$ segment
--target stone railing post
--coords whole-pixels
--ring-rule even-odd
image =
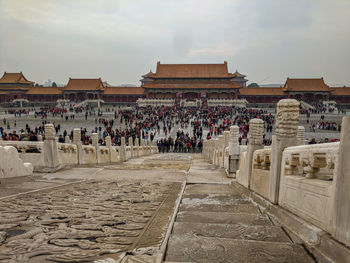
[[[223,134],[223,160],[222,167],[226,166],[225,165],[225,151],[226,149],[229,145],[230,132],[228,131],[224,131]]]
[[[350,116],[345,116],[347,117],[343,117],[342,122],[339,148],[338,159],[335,166],[334,190],[333,217],[333,236],[339,241],[343,243],[347,246],[350,246],[350,179]]]
[[[224,140],[224,139],[223,135],[219,135],[218,138],[218,145],[217,150],[218,154],[217,163],[216,165],[219,167],[222,167],[223,159]]]
[[[150,155],[151,153],[151,145],[150,141],[146,141],[147,149],[147,155]]]
[[[246,159],[246,175],[244,176],[244,180],[246,180],[241,183],[246,187],[249,188],[250,186],[250,181],[252,169],[254,151],[264,148],[263,147],[264,124],[264,121],[260,119],[254,118],[256,119],[251,119],[249,122],[249,126],[248,143]]]
[[[305,145],[305,130],[304,126],[298,126],[297,134],[297,138],[298,140],[300,145]]]
[[[127,161],[126,160],[126,152],[125,137],[121,137],[121,145],[119,149],[120,159],[123,162]]]
[[[58,150],[57,143],[55,137],[55,129],[53,124],[45,124],[45,133],[44,148],[43,153],[44,151],[44,160],[45,168],[47,168],[50,170],[54,170],[58,168],[59,167],[58,154]]]
[[[299,102],[294,99],[283,99],[278,102],[277,107],[277,112],[276,129],[275,131],[276,135],[272,137],[271,163],[270,170],[270,191],[269,195],[271,203],[277,204],[278,202],[280,181],[282,156],[283,150],[287,147],[298,145],[297,133],[298,129],[299,115]]]
[[[144,145],[144,141],[141,137],[140,140],[140,147],[139,145],[140,156],[144,156],[145,154]]]
[[[109,158],[111,164],[112,162],[112,150],[113,152],[111,138],[110,136],[106,136],[105,139],[105,144],[109,151]]]
[[[79,128],[74,128],[73,131],[73,145],[74,143],[77,147],[78,160],[78,164],[82,164],[82,158],[83,152],[82,148],[81,135],[81,129]]]
[[[135,141],[136,153],[136,157],[137,157],[141,156],[139,154],[139,138],[137,137],[136,136]]]
[[[95,149],[96,153],[96,163],[99,163],[100,161],[100,155],[98,141],[98,134],[96,133],[92,133],[91,137],[92,145]]]
[[[239,153],[240,155],[239,143],[238,139],[239,135],[239,127],[235,125],[230,127],[229,149],[229,154],[230,158],[229,163],[229,173],[235,173],[239,167],[238,168],[239,162]]]
[[[132,159],[134,157],[133,148],[133,138],[130,136],[128,139],[128,144],[130,147],[130,153]]]
[[[65,143],[71,143],[70,137],[67,135],[65,137]]]

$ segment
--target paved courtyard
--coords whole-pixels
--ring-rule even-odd
[[[50,113],[47,119],[47,121],[56,125],[60,124],[61,129],[58,135],[63,133],[64,130],[70,131],[77,127],[86,128],[89,136],[94,128],[100,126],[103,132],[104,128],[102,123],[95,122],[95,119],[104,118],[108,120],[115,119],[113,128],[124,129],[126,128],[125,123],[120,123],[120,116],[114,119],[114,111],[112,112],[103,112],[103,116],[99,117],[94,115],[90,116],[85,121],[85,113],[81,113],[75,114],[75,120],[68,119],[67,121],[59,116],[52,117]],[[5,132],[9,133],[15,130],[19,135],[21,129],[24,129],[27,123],[32,129],[40,125],[41,125],[43,120],[39,117],[35,118],[33,112],[29,115],[20,117],[8,114],[4,114],[3,109],[0,112],[0,121],[5,119],[10,121],[10,129],[7,129],[5,125],[1,121],[0,127],[5,128]],[[332,139],[339,139],[340,132],[337,131],[323,130],[316,130],[316,132],[311,131],[310,126],[311,123],[315,123],[320,120],[322,114],[312,114],[308,122],[305,114],[300,115],[300,116],[300,125],[305,126],[305,137],[308,141],[314,138],[318,141],[325,138]],[[180,128],[186,133],[188,132],[192,137],[193,128],[189,125],[183,129],[178,125],[175,124],[170,132],[170,136],[174,139],[176,137],[176,133]],[[341,123],[343,115],[339,114],[324,114],[325,118],[324,119],[325,122],[332,122]],[[166,136],[163,131],[163,123],[160,121],[160,135],[155,130],[151,130],[155,135],[155,140],[168,137],[169,133]],[[205,139],[209,129],[203,127],[203,139]],[[267,138],[271,138],[272,133],[265,133]],[[14,127],[14,122],[16,119],[16,127]],[[69,116],[74,113],[68,113],[67,115]],[[219,124],[223,122],[220,120]],[[274,114],[274,111],[270,112]]]

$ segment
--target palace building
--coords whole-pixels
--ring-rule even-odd
[[[326,84],[323,78],[287,78],[285,84],[279,87],[271,87],[247,86],[246,76],[238,72],[229,73],[227,61],[219,64],[167,64],[157,63],[155,72],[150,71],[141,77],[141,86],[110,86],[100,78],[87,79],[70,78],[64,87],[42,87],[27,79],[22,72],[16,73],[4,73],[0,80],[0,102],[12,102],[20,100],[27,100],[31,102],[53,102],[64,99],[74,102],[81,102],[85,100],[102,100],[109,103],[135,103],[138,99],[157,100],[171,99],[177,102],[185,100],[190,101],[224,101],[228,102],[237,99],[244,99],[251,103],[275,103],[284,98],[293,98],[307,102],[330,100],[342,104],[350,104],[350,87],[331,87]]]
[[[158,61],[155,73],[150,72],[142,76],[141,85],[144,89],[146,98],[151,99],[177,99],[177,98],[194,100],[203,98],[238,99],[239,89],[245,87],[247,81],[244,75],[237,72],[233,73],[229,73],[227,63],[226,61],[222,64],[162,64]]]
[[[0,102],[12,101],[16,99],[22,99],[25,93],[29,91],[34,86],[34,82],[27,80],[22,73],[23,72],[17,73],[10,73],[4,72],[4,73],[0,80]]]

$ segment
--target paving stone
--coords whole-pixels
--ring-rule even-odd
[[[193,204],[181,204],[179,208],[179,211],[192,211],[213,212],[220,212],[241,213],[246,213],[255,214],[259,213],[259,210],[257,206],[250,204],[225,205],[215,204],[201,204],[195,203]]]
[[[189,184],[188,186],[187,184],[185,191],[185,195],[192,194],[230,194],[237,193],[239,192],[235,188],[230,185],[207,184]]]
[[[231,213],[223,212],[219,213],[215,212],[209,212],[187,211],[182,211],[177,214],[176,222],[190,222],[205,223],[228,224],[232,224],[243,223],[247,225],[271,225],[271,223],[266,217],[259,214],[235,213]]]
[[[235,195],[237,196],[230,195],[226,195],[206,194],[183,194],[182,204],[188,204],[192,205],[196,204],[208,204],[225,205],[246,204],[251,204],[251,203],[250,199],[249,199],[244,196],[240,194]]]
[[[247,225],[241,224],[212,224],[192,222],[175,222],[172,234],[175,235],[180,235],[189,234],[194,236],[205,237],[227,238],[234,239],[254,240],[258,241],[281,242],[291,242],[289,238],[281,228],[276,226]]]
[[[186,262],[213,262],[217,263],[230,262],[255,262],[259,263],[266,262],[285,262],[298,263],[315,262],[307,253],[302,246],[294,244],[288,243],[266,242],[246,240],[238,240],[222,238],[192,237],[185,235],[172,235],[168,244],[168,248],[165,260],[167,261]]]

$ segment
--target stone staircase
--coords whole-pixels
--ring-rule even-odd
[[[314,262],[302,245],[293,243],[292,241],[280,226],[276,226],[266,215],[262,214],[258,207],[231,185],[227,184],[188,184],[184,192],[176,219],[169,240],[165,257],[165,262],[288,262]]]
[[[309,109],[314,110],[315,108],[315,107],[311,105],[306,102],[301,100],[300,103],[300,107],[301,105],[302,109],[311,110]]]

